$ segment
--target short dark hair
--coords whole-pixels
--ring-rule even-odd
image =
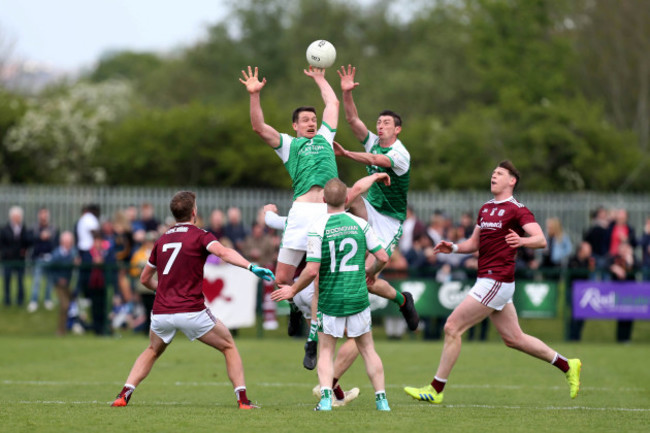
[[[402,126],[402,121],[401,116],[393,111],[389,110],[383,110],[383,111],[379,113],[379,117],[384,116],[389,116],[393,118],[395,126]]]
[[[345,204],[347,193],[347,187],[345,183],[338,178],[331,178],[326,184],[324,188],[324,198],[326,203],[331,206],[335,207],[339,207]]]
[[[514,165],[510,160],[502,160],[498,165],[498,167],[506,169],[516,180],[515,187],[514,185],[513,191],[519,184],[520,178],[520,174],[516,167]]]
[[[185,222],[190,220],[196,203],[196,193],[189,191],[178,191],[173,197],[170,202],[170,209],[172,214],[177,222]]]
[[[311,112],[317,115],[316,109],[312,106],[302,106],[295,109],[292,114],[292,123],[296,123],[298,119],[301,112],[306,112],[304,111]]]

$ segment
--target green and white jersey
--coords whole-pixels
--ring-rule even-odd
[[[335,155],[333,149],[333,142],[336,130],[331,129],[324,121],[313,139],[302,137],[297,138],[286,134],[280,134],[281,141],[279,146],[274,149],[276,153],[282,160],[291,177],[294,191],[294,200],[309,191],[311,187],[316,185],[323,187],[329,180],[338,176]]]
[[[362,142],[366,152],[375,154],[386,155],[391,161],[391,167],[366,166],[367,172],[371,174],[379,172],[388,173],[391,180],[391,186],[386,186],[382,183],[374,183],[371,187],[366,198],[370,204],[382,214],[390,216],[400,221],[404,221],[406,217],[407,198],[410,180],[410,154],[399,139],[390,147],[384,148],[379,145],[379,137],[373,133],[369,131],[366,139]]]
[[[320,262],[318,310],[326,315],[340,317],[352,315],[362,311],[369,306],[368,293],[365,277],[365,259],[366,249],[375,252],[381,249],[381,245],[369,224],[364,220],[346,212],[326,214],[312,224],[308,232],[308,238],[306,260],[310,262]]]

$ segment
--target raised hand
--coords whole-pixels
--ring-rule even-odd
[[[319,68],[314,67],[310,65],[308,71],[306,68],[304,71],[305,75],[309,76],[315,79],[320,78],[324,78],[325,74],[325,69]]]
[[[245,79],[239,78],[240,82],[245,85],[247,90],[250,94],[259,93],[266,83],[266,78],[263,78],[261,82],[258,78],[258,67],[254,67],[254,73],[252,67],[248,65],[248,72],[243,70],[241,71],[244,78]]]
[[[334,152],[336,156],[345,156],[346,150],[341,144],[335,141],[333,143]]]
[[[342,91],[350,91],[357,87],[359,84],[358,82],[354,82],[355,72],[356,74],[356,68],[348,64],[347,71],[343,65],[336,71],[341,79],[341,87]]]
[[[376,178],[376,182],[380,182],[384,184],[385,186],[389,186],[391,185],[391,181],[390,176],[386,173],[381,172],[383,173],[376,173],[374,174]]]

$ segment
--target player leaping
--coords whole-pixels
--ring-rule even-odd
[[[361,197],[349,204],[350,212],[367,220],[382,242],[383,247],[390,256],[402,233],[402,224],[406,217],[407,198],[410,179],[410,154],[398,137],[402,129],[401,117],[393,111],[386,110],[381,112],[377,121],[377,134],[370,132],[359,116],[352,94],[353,89],[360,84],[354,81],[356,69],[349,64],[347,68],[342,67],[337,71],[340,77],[346,118],[356,138],[363,144],[365,152],[351,152],[342,147],[339,143],[335,143],[335,153],[366,165],[368,173],[387,173],[391,180],[390,184],[375,183],[371,187],[366,198]],[[400,293],[383,279],[377,279],[368,288],[370,292],[397,303],[410,329],[414,330],[418,328],[419,319],[412,296],[409,292]],[[374,260],[374,256],[368,256],[369,262]]]
[[[338,176],[333,146],[333,142],[338,122],[339,102],[335,93],[325,78],[325,70],[311,67],[303,73],[311,77],[319,87],[325,105],[320,128],[318,128],[318,118],[314,107],[303,106],[295,109],[292,118],[292,125],[297,137],[280,133],[265,122],[260,100],[260,93],[266,83],[266,79],[259,80],[257,67],[253,68],[249,66],[247,71],[242,71],[243,78],[238,79],[245,85],[250,97],[250,116],[253,129],[276,153],[281,159],[291,177],[294,194],[280,248],[276,270],[277,283],[290,285],[307,249],[307,227],[315,220],[327,213],[327,207],[323,200],[323,189],[327,181]],[[306,353],[304,363],[305,367],[311,369],[315,368],[317,343],[316,321],[313,315],[308,340],[305,346]]]

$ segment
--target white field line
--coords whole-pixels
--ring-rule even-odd
[[[497,409],[516,410],[561,411],[582,411],[625,412],[639,412],[641,413],[650,412],[650,408],[599,407],[575,406],[568,407],[546,406],[520,406],[498,405],[470,405],[457,404],[436,406],[427,404],[418,406],[422,408],[432,408],[432,410],[457,409],[485,409],[492,410]],[[18,404],[35,405],[110,405],[111,401],[100,401],[96,400],[88,401],[71,401],[49,400],[39,400],[37,401],[17,401]],[[132,406],[191,406],[196,404],[194,402],[154,401],[139,401]],[[411,407],[417,402],[412,404],[391,404],[392,407]],[[297,406],[313,406],[314,404],[301,403]],[[233,405],[211,404],[214,406],[220,406],[229,407]]]
[[[23,385],[46,386],[116,386],[123,385],[123,382],[97,382],[75,381],[57,381],[1,380],[0,385]],[[453,384],[448,388],[473,389],[500,389],[511,390],[526,389],[549,390],[561,390],[566,388],[566,385],[562,386],[506,385],[474,384]],[[188,382],[176,381],[165,383],[156,382],[157,385],[168,386],[193,387],[231,387],[231,382]],[[307,387],[311,388],[318,383],[315,381],[311,383],[271,382],[260,382],[248,385],[254,387],[296,387],[298,388]],[[633,387],[621,387],[617,388],[605,387],[594,387],[582,386],[580,391],[619,392],[646,392],[648,389]],[[386,387],[393,389],[400,389],[408,385],[387,384]],[[347,387],[351,385],[346,383]]]

